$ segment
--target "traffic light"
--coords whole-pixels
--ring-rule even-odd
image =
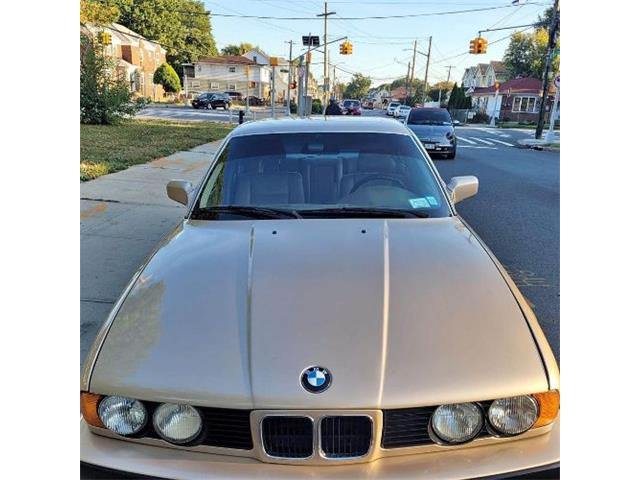
[[[101,44],[106,45],[110,45],[112,40],[111,34],[108,32],[102,31],[104,32],[100,32],[99,39]]]
[[[478,53],[483,54],[485,54],[487,51],[487,47],[488,43],[486,39],[480,37],[476,39],[478,43]]]
[[[353,52],[353,46],[351,42],[347,41],[346,41],[340,44],[340,54],[345,55],[351,55]]]
[[[474,38],[469,43],[469,53],[471,54],[475,54],[479,53],[479,47],[478,40]]]

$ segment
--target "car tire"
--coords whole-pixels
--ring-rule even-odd
[[[456,150],[455,148],[452,152],[447,154],[445,158],[451,160],[455,159],[456,155]]]

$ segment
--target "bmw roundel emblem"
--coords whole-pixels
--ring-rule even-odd
[[[302,372],[301,381],[303,388],[312,393],[320,393],[326,390],[331,385],[332,376],[330,372],[325,368],[318,366],[314,366],[306,369]]]

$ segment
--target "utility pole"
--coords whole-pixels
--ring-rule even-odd
[[[309,34],[309,41],[308,50],[306,56],[306,63],[304,85],[304,108],[303,115],[306,115],[307,105],[308,84],[311,55],[310,51],[311,49],[311,31]]]
[[[291,117],[291,110],[290,105],[291,101],[290,94],[291,87],[292,71],[292,48],[293,40],[284,42],[289,44],[289,49],[288,72],[287,98],[287,115]]]
[[[328,4],[325,0],[324,5],[324,12],[315,16],[324,16],[324,36],[323,41],[324,45],[323,86],[322,101],[323,99],[323,112],[326,108],[327,104],[327,97],[329,81],[328,59],[327,54],[327,49],[328,37],[327,33],[328,27],[328,16],[336,14],[336,11],[328,12]]]
[[[411,96],[411,92],[412,90],[414,77],[415,67],[416,58],[417,40],[414,40],[413,50],[413,54],[410,79],[409,88],[409,96]]]
[[[429,44],[427,54],[427,60],[425,72],[424,86],[425,100],[428,88],[428,74],[430,59],[431,46],[432,40],[432,36],[430,36],[429,39]]]
[[[549,87],[549,73],[551,66],[554,51],[556,43],[556,36],[559,25],[559,0],[554,0],[553,13],[553,19],[550,28],[549,35],[543,80],[543,87],[540,110],[536,129],[535,138],[540,139],[542,135],[546,105],[546,101]]]
[[[448,90],[448,85],[450,78],[451,69],[456,67],[453,65],[447,65],[449,66],[445,66],[445,68],[448,68],[448,73],[446,83],[447,92]],[[438,101],[440,104],[441,100],[441,95],[442,89],[439,89],[439,94]]]
[[[404,99],[403,104],[403,105],[406,104],[406,100],[408,95],[409,82],[411,66],[411,62],[409,62],[407,66],[408,67],[407,71],[406,82],[406,86],[405,90],[406,90]]]

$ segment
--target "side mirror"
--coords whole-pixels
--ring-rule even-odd
[[[450,192],[452,200],[454,204],[458,203],[477,194],[479,186],[478,178],[474,176],[459,176],[455,177],[452,177],[447,186],[447,187]]]
[[[188,205],[189,201],[189,195],[192,190],[192,185],[190,182],[182,180],[173,180],[168,182],[166,188],[168,197],[173,200],[179,203],[184,205]]]

